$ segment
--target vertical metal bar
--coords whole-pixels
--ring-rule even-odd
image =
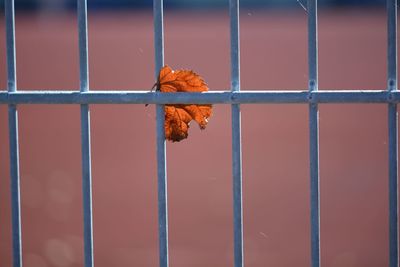
[[[398,229],[398,119],[397,104],[393,103],[388,103],[388,128],[389,150],[389,267],[398,267],[399,265]],[[387,0],[387,13],[388,41],[387,62],[388,66],[387,85],[389,91],[397,91],[397,10],[397,0]]]
[[[11,182],[11,194],[12,216],[12,230],[13,252],[13,267],[22,267],[22,248],[21,225],[20,187],[19,149],[18,132],[18,114],[16,105],[11,104],[8,106],[9,126],[10,172]],[[7,84],[8,92],[14,92],[17,90],[16,77],[16,62],[15,39],[15,15],[14,0],[5,0],[5,7],[6,29],[7,62],[7,72],[8,82]]]
[[[319,116],[318,105],[315,103],[309,103],[309,129],[310,133],[309,137],[310,153],[310,205],[311,211],[310,215],[311,225],[311,263],[312,267],[320,267],[320,187],[319,164]],[[317,43],[318,39],[317,34],[317,0],[308,0],[307,8],[308,10],[308,54],[309,76],[309,90],[310,92],[318,90],[318,52]]]
[[[389,145],[389,251],[390,249],[389,256],[390,267],[399,267],[398,255],[399,257],[398,238],[398,171],[398,120],[397,105],[390,102],[388,109]]]
[[[160,267],[169,267],[168,239],[168,216],[167,193],[167,185],[166,162],[166,148],[165,143],[164,120],[164,105],[157,105],[156,108],[157,126],[156,124],[157,138],[157,161],[158,191],[158,214],[159,236],[159,263]]]
[[[16,62],[15,39],[15,15],[14,0],[5,0],[5,7],[6,29],[6,39],[7,61],[7,67],[8,85],[7,83],[8,92],[16,92]]]
[[[91,164],[91,154],[90,147],[91,149],[90,138],[90,112],[89,107],[87,104],[81,105],[81,129],[82,151],[82,181],[83,203],[84,231],[84,257],[85,267],[94,267],[93,256],[93,231],[92,198],[92,187]]]
[[[231,91],[240,91],[240,49],[239,14],[239,0],[229,0],[229,4],[230,26],[230,42],[231,72]]]
[[[160,267],[169,267],[168,242],[168,216],[167,193],[167,181],[166,158],[166,148],[164,124],[165,116],[164,105],[156,105],[156,115],[157,147],[157,166],[158,188],[158,211],[159,233],[159,263]],[[159,72],[164,64],[164,41],[163,18],[163,0],[153,0],[154,33],[155,59],[155,76],[157,80]]]
[[[11,191],[12,219],[12,229],[13,251],[13,267],[22,267],[22,255],[21,220],[20,195],[20,182],[19,159],[19,154],[18,131],[18,116],[17,109],[16,105],[11,104],[8,109],[9,113],[9,126],[10,160]]]
[[[319,174],[319,141],[318,108],[317,104],[310,104],[309,109],[309,118],[310,140],[310,181],[311,221],[311,255],[312,267],[320,267],[320,207]]]
[[[153,9],[154,37],[155,59],[155,78],[159,77],[158,76],[159,71],[160,71],[164,64],[164,36],[163,13],[163,0],[153,0]]]
[[[83,195],[84,243],[84,261],[85,267],[94,267],[93,252],[93,226],[92,203],[92,185],[91,162],[90,124],[90,112],[89,105],[85,104],[81,104],[81,137],[82,159],[82,189]],[[87,0],[78,0],[78,23],[79,45],[80,80],[80,92],[86,92],[89,90],[88,59],[87,25]]]
[[[88,32],[87,23],[87,0],[77,0],[78,23],[79,47],[79,56],[80,78],[80,92],[87,92],[89,89],[89,82],[88,59],[88,51],[87,30]]]
[[[243,219],[242,196],[242,164],[241,141],[241,119],[240,104],[233,104],[232,107],[232,161],[233,183],[233,202],[234,210],[233,208],[234,224],[234,267],[244,267],[243,244]]]
[[[242,161],[241,138],[241,119],[240,104],[233,104],[231,108],[232,118],[232,163],[233,185],[233,203],[234,237],[234,267],[244,267],[243,246],[243,225],[242,190]],[[240,91],[240,55],[239,20],[239,0],[230,0],[229,2],[231,46],[231,91]]]

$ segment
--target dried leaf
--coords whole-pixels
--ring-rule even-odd
[[[193,119],[198,123],[201,129],[205,129],[209,118],[212,114],[212,105],[176,104],[174,105],[165,105],[165,133],[166,139],[175,142],[187,138],[188,134],[189,124]],[[156,85],[158,91],[171,93],[180,92],[201,92],[208,91],[207,85],[199,75],[190,70],[181,70],[173,71],[170,67],[166,65],[160,71]]]

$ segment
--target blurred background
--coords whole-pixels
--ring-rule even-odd
[[[388,265],[388,191],[387,106],[379,104],[320,104],[321,234],[322,265],[328,267],[379,267]],[[245,265],[249,267],[275,267],[310,266],[310,239],[308,125],[308,106],[303,104],[249,105],[242,105],[244,241]],[[91,105],[94,232],[94,255],[96,267],[158,266],[157,197],[155,117],[154,105]],[[80,109],[78,105],[19,105],[23,253],[24,267],[83,267],[80,122]],[[233,266],[233,250],[230,109],[228,105],[214,105],[214,113],[206,130],[202,131],[193,123],[187,140],[167,145],[170,264],[175,267]],[[328,0],[319,2],[319,89],[386,89],[386,14],[383,0]],[[307,58],[307,14],[305,0],[277,0],[265,1],[241,0],[241,90],[306,90],[308,73]],[[150,0],[88,0],[88,19],[90,90],[150,90],[154,82],[153,22]],[[78,37],[75,0],[16,0],[17,81],[19,90],[79,90]],[[211,90],[229,90],[230,78],[228,1],[216,0],[165,0],[165,62],[175,69],[186,68],[195,70],[205,79]],[[11,266],[11,223],[7,106],[0,104],[0,266]],[[6,60],[4,10],[2,0],[0,26],[0,90],[6,90]]]
[[[88,0],[88,6],[95,8],[104,8],[108,9],[121,8],[152,8],[152,0]],[[76,1],[72,0],[20,0],[15,3],[17,8],[30,10],[34,9],[36,10],[44,8],[49,8],[72,9],[76,6]],[[224,7],[228,4],[226,0],[194,0],[190,1],[180,0],[165,0],[164,3],[167,8],[200,8],[207,8]],[[267,1],[259,0],[245,0],[241,2],[241,6],[279,7],[285,7],[296,6],[299,2],[306,4],[306,0],[271,0]],[[373,6],[381,5],[385,4],[385,0],[321,0],[318,5],[327,6],[364,6],[368,5]],[[0,3],[4,3],[4,0],[1,0]]]

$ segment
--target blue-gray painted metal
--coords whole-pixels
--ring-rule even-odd
[[[232,162],[233,184],[233,202],[234,236],[234,267],[244,267],[243,242],[243,224],[242,195],[242,165],[241,132],[241,121],[240,104],[232,104]]]
[[[311,231],[311,257],[312,267],[320,267],[320,213],[319,215],[320,207],[319,164],[319,137],[318,108],[317,104],[310,104],[309,111],[309,125],[310,137],[309,135],[310,143],[310,189]]]
[[[167,93],[143,91],[91,91],[82,93],[78,91],[19,91],[11,93],[5,92],[0,92],[0,104],[143,104],[147,103],[154,104],[224,104],[236,104],[291,103],[400,103],[400,91],[375,90],[340,90],[332,91],[322,90],[309,92],[309,91],[241,91],[234,92],[224,91],[212,91],[201,93]]]
[[[155,63],[155,78],[157,78],[159,72],[162,67],[163,67],[164,63],[164,35],[163,12],[163,0],[153,0],[153,12],[154,34],[154,41]]]
[[[168,217],[167,184],[166,159],[166,150],[164,126],[164,105],[156,105],[156,115],[157,121],[156,125],[157,133],[157,165],[158,187],[158,216],[159,238],[159,263],[160,267],[165,267],[169,266],[168,239]]]
[[[9,110],[9,127],[10,161],[11,192],[12,218],[12,230],[13,252],[13,267],[22,267],[22,249],[21,226],[21,219],[20,196],[20,182],[19,159],[18,129],[18,118],[17,107],[11,104],[8,108]]]
[[[9,130],[10,169],[11,187],[12,226],[13,262],[13,267],[22,267],[22,252],[21,217],[20,192],[20,179],[19,156],[18,127],[18,119],[17,106],[11,103],[8,108]],[[7,70],[7,79],[8,77],[7,89],[9,93],[17,91],[16,76],[16,62],[15,39],[15,15],[14,0],[5,0],[5,7],[6,29]]]
[[[388,110],[389,144],[389,251],[389,255],[390,267],[399,267],[398,255],[399,257],[398,248],[398,121],[397,104],[389,104]]]
[[[89,107],[86,103],[81,106],[81,131],[82,153],[82,185],[83,199],[84,239],[84,257],[85,267],[94,267],[93,256],[93,226],[92,203],[92,192],[91,157],[90,130],[90,114]]]
[[[158,208],[159,240],[159,263],[160,267],[165,267],[169,266],[168,243],[168,217],[167,184],[166,155],[166,149],[164,125],[165,116],[164,105],[157,104],[156,107],[156,121],[157,143],[157,170],[158,192]],[[163,0],[153,0],[154,35],[155,63],[155,78],[157,79],[159,72],[164,64],[164,42],[163,19]]]
[[[388,108],[388,141],[389,149],[389,267],[399,267],[399,249],[398,238],[399,234],[398,229],[398,118],[397,105],[394,103],[389,103]],[[388,67],[387,84],[389,92],[396,92],[398,80],[397,75],[398,70],[397,67],[397,0],[387,0],[387,28],[388,40],[387,61]]]
[[[232,104],[231,110],[232,120],[232,164],[233,186],[233,215],[234,237],[234,267],[244,267],[243,246],[243,223],[242,192],[242,160],[241,137],[241,121],[240,104]],[[240,50],[239,17],[239,0],[230,0],[229,3],[230,25],[230,44],[231,66],[231,91],[236,92],[240,91]]]
[[[8,81],[7,88],[9,92],[16,92],[16,59],[15,36],[15,15],[14,0],[5,0],[5,7],[6,29],[6,37],[7,69],[7,73]]]
[[[90,109],[88,104],[81,104],[81,138],[82,160],[82,183],[83,205],[83,210],[84,250],[84,261],[85,267],[94,267],[93,246],[93,225],[92,202],[92,182],[91,159],[90,125]],[[77,0],[79,46],[80,80],[80,92],[89,92],[89,87],[88,55],[87,26],[87,0]]]
[[[240,91],[240,44],[239,21],[239,0],[229,0],[229,4],[230,26],[230,46],[231,68],[231,91]]]
[[[89,85],[88,56],[88,42],[87,38],[88,34],[87,25],[87,0],[77,0],[78,24],[79,49],[79,56],[80,78],[80,92],[87,92],[89,89]]]
[[[308,59],[309,81],[309,91],[314,91],[318,90],[318,47],[317,43],[318,41],[317,24],[318,26],[317,17],[317,0],[307,0],[308,28]]]
[[[388,89],[392,91],[397,89],[397,0],[387,0],[387,32],[388,38],[387,45],[387,61],[388,67],[387,69],[388,73],[387,77],[388,81]]]
[[[312,267],[320,267],[320,191],[319,160],[319,125],[318,120],[319,116],[317,103],[310,103],[309,108],[309,124],[310,168],[310,209],[311,231],[311,263]],[[317,43],[318,39],[317,32],[317,0],[308,0],[307,4],[308,18],[308,55],[309,77],[309,91],[314,92],[318,90],[318,48]]]

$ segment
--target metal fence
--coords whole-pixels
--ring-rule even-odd
[[[388,103],[389,187],[389,267],[399,267],[398,254],[398,121],[397,104],[400,100],[400,93],[397,89],[397,0],[387,0],[387,88],[382,90],[318,90],[317,0],[307,0],[308,24],[308,50],[309,84],[308,90],[290,91],[240,91],[239,14],[239,0],[229,0],[231,43],[231,91],[215,91],[203,93],[169,93],[141,91],[107,91],[97,92],[89,90],[87,28],[87,0],[78,0],[79,53],[80,71],[80,91],[17,91],[16,74],[14,0],[6,0],[5,4],[8,80],[7,91],[0,91],[0,104],[8,104],[12,211],[13,266],[22,267],[22,246],[20,204],[20,183],[18,137],[18,104],[81,104],[82,169],[84,244],[84,267],[94,267],[93,256],[92,199],[90,129],[90,104],[110,103],[117,104],[141,104],[148,103],[157,104],[157,143],[159,246],[160,267],[169,266],[168,253],[168,226],[166,152],[164,125],[164,104],[181,103],[203,104],[207,103],[218,104],[230,104],[232,108],[232,151],[234,226],[234,267],[244,266],[243,238],[241,124],[240,104],[266,103],[301,103],[309,105],[310,157],[311,263],[312,267],[320,267],[320,236],[319,141],[318,105],[324,103]],[[163,9],[163,0],[154,0],[153,5],[154,19],[155,77],[164,64]]]

